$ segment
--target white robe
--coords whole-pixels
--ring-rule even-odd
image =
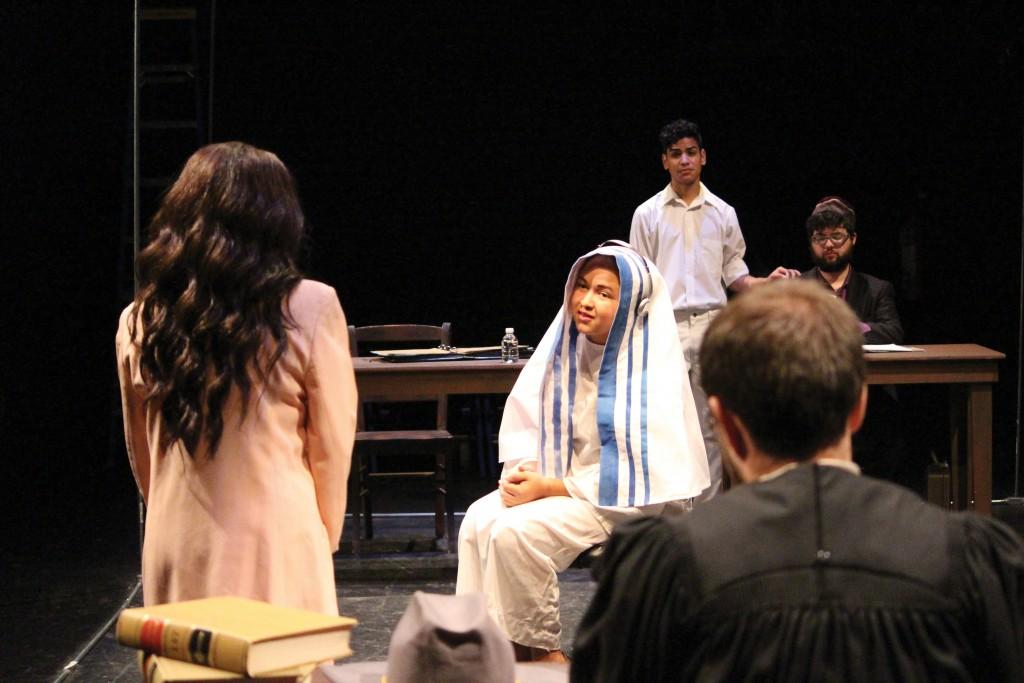
[[[505,464],[504,475],[529,463],[545,476],[561,478],[570,496],[553,496],[506,508],[497,490],[477,501],[468,510],[460,530],[457,593],[484,592],[491,615],[514,643],[551,650],[561,647],[557,572],[565,570],[582,551],[606,540],[615,524],[630,515],[660,513],[665,503],[692,498],[708,485],[708,470],[692,395],[681,359],[672,311],[661,276],[650,263],[628,248],[604,246],[578,260],[569,275],[562,308],[520,376],[506,404],[499,437],[499,459]],[[577,334],[568,305],[576,276],[585,259],[597,253],[615,256],[620,276],[620,305],[606,345],[595,345]]]

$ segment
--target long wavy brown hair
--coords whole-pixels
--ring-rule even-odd
[[[161,446],[166,447],[180,440],[192,458],[205,436],[209,458],[214,456],[224,430],[223,406],[233,385],[241,391],[244,421],[253,381],[262,382],[287,348],[286,329],[293,324],[283,303],[302,278],[295,262],[304,233],[304,218],[291,174],[275,154],[238,141],[204,146],[190,157],[177,180],[165,195],[149,227],[149,243],[137,258],[139,284],[131,330],[132,340],[139,344],[141,369],[148,391],[146,400],[158,402],[164,426]]]

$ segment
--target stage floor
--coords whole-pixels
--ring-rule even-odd
[[[53,551],[49,558],[25,556],[5,561],[4,574],[12,574],[0,601],[0,615],[7,625],[0,663],[0,680],[24,683],[55,681],[94,635],[99,639],[62,680],[68,683],[133,682],[141,681],[134,650],[117,645],[111,629],[103,630],[104,623],[119,611],[136,586],[138,567],[138,548],[130,525],[124,525],[119,533],[112,527],[67,540],[68,552]],[[415,591],[454,594],[456,554],[423,550],[430,547],[433,521],[431,515],[404,516],[374,515],[376,537],[370,548],[387,551],[353,557],[345,548],[334,556],[340,611],[360,621],[352,636],[353,658],[344,661],[386,660],[390,635]],[[594,589],[588,570],[572,569],[560,575],[564,643],[567,648]],[[141,605],[141,590],[129,602],[130,607]],[[394,552],[412,547],[413,552]]]
[[[449,594],[454,592],[454,579],[410,579],[403,580],[339,582],[339,602],[342,613],[360,620],[359,626],[353,631],[352,640],[353,656],[343,661],[363,661],[386,660],[391,633],[415,591]],[[74,673],[64,679],[69,683],[87,683],[102,682],[135,683],[140,680],[134,651],[117,644],[111,632],[107,632],[92,651],[76,666]],[[568,635],[574,633],[580,617],[590,598],[594,586],[584,570],[570,570],[560,577],[563,627]],[[52,676],[39,680],[53,681]],[[20,678],[4,680],[32,680]]]
[[[134,651],[117,645],[110,631],[103,631],[104,623],[115,616],[136,585],[139,562],[138,540],[132,507],[111,501],[101,513],[83,511],[69,527],[65,516],[61,533],[53,533],[53,519],[31,517],[20,525],[29,541],[9,535],[0,568],[0,617],[5,625],[4,643],[0,651],[0,680],[27,683],[54,682],[67,664],[75,659],[89,640],[98,634],[97,642],[64,679],[68,683],[138,682]],[[334,556],[341,613],[357,618],[361,624],[353,633],[354,661],[386,659],[390,634],[415,590],[451,594],[454,590],[456,555],[431,551],[432,516],[380,516],[375,516],[376,538],[370,549],[382,551],[356,558],[344,550]],[[570,649],[576,626],[595,588],[588,570],[573,569],[561,575],[563,642]],[[994,514],[1024,535],[1024,505],[995,504]],[[141,595],[136,595],[131,605],[141,604]]]

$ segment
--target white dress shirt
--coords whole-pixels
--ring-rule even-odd
[[[669,185],[638,207],[634,213],[630,233],[630,245],[653,262],[666,280],[674,310],[696,313],[724,308],[727,300],[725,288],[750,271],[744,261],[745,244],[734,208],[709,191],[701,182],[699,195],[687,205]]]

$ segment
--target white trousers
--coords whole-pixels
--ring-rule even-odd
[[[560,649],[559,590],[557,572],[563,571],[585,550],[606,540],[615,523],[641,511],[637,509],[614,511],[599,509],[586,501],[566,496],[547,497],[512,507],[505,507],[497,490],[473,503],[469,508],[460,528],[456,593],[482,592],[486,597],[489,613],[511,640],[522,645],[550,650]]]
[[[699,349],[705,333],[711,321],[720,311],[715,310],[693,315],[687,314],[683,311],[676,311],[677,330],[682,349],[684,359],[687,365],[690,381],[708,461],[710,477],[710,485],[694,501],[699,504],[712,498],[720,491],[722,480],[722,469],[721,452],[714,432],[706,395],[701,384],[701,368],[699,360]]]

